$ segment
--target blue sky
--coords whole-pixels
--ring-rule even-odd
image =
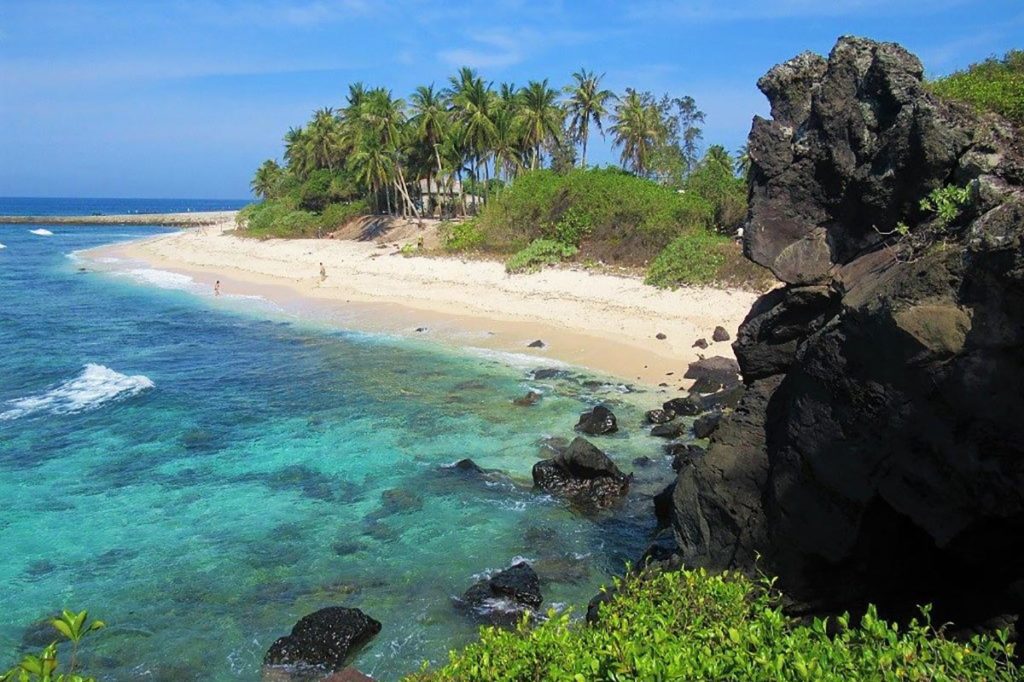
[[[443,83],[459,65],[475,66],[488,80],[520,83],[546,77],[560,87],[579,66],[605,73],[607,86],[618,92],[627,86],[694,97],[707,115],[705,143],[719,142],[734,150],[744,142],[753,114],[764,114],[768,106],[753,83],[772,65],[807,49],[826,54],[841,33],[900,42],[922,57],[928,75],[940,75],[1014,47],[1024,47],[1024,4],[1018,0],[675,0],[606,1],[512,0],[469,1],[383,0],[94,1],[0,0],[0,196],[53,196],[243,198],[253,170],[264,158],[281,156],[281,137],[289,126],[301,124],[316,107],[341,105],[349,81],[386,86],[403,98],[421,83]],[[591,160],[607,163],[618,158],[607,142],[592,140]]]

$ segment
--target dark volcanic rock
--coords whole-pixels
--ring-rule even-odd
[[[535,348],[544,348],[546,345],[543,341],[538,339],[528,344],[528,347]]]
[[[560,378],[567,376],[567,372],[566,371],[553,368],[543,368],[534,370],[530,374],[531,378],[535,380],[544,380]]]
[[[684,467],[690,465],[705,454],[705,449],[699,446],[691,444],[675,443],[666,446],[666,453],[673,458],[671,464],[673,470],[678,471]]]
[[[659,340],[663,340],[667,339],[667,335],[663,333],[657,333],[655,338]]]
[[[671,399],[663,404],[663,410],[666,412],[671,412],[678,415],[691,416],[695,416],[705,410],[700,396],[689,395],[685,397]]]
[[[722,342],[730,340],[730,336],[728,332],[724,327],[720,326],[716,326],[713,332],[712,339],[716,342]]]
[[[658,409],[654,409],[645,413],[645,418],[648,423],[655,424],[663,424],[670,421],[676,417],[674,410]]]
[[[652,428],[650,433],[652,436],[672,439],[677,438],[686,433],[687,427],[683,422],[671,422],[669,423],[657,425]]]
[[[381,624],[358,609],[339,607],[328,607],[301,618],[289,634],[276,640],[264,656],[264,665],[287,665],[335,670],[342,668],[350,657],[381,630]]]
[[[655,516],[658,524],[658,528],[665,528],[671,525],[672,517],[673,499],[673,495],[676,484],[672,483],[660,492],[654,496],[653,500]]]
[[[700,338],[695,341],[691,346],[695,348],[706,349],[710,346],[708,342],[705,338]]]
[[[543,600],[540,588],[540,582],[536,572],[525,562],[519,562],[507,569],[501,571],[486,579],[480,581],[468,589],[455,604],[470,611],[477,617],[494,624],[511,625],[518,621],[522,614],[527,611],[535,611],[541,604]]]
[[[722,389],[729,388],[739,385],[740,381],[740,368],[736,361],[722,356],[716,356],[709,358],[703,358],[690,364],[683,377],[697,380],[692,390],[699,393],[708,393]]]
[[[1024,613],[1024,418],[1024,198],[1024,136],[1004,120],[935,98],[924,86],[920,61],[897,45],[843,37],[826,59],[808,53],[774,68],[758,83],[772,104],[772,120],[756,118],[750,136],[750,210],[744,233],[744,253],[787,283],[760,298],[740,328],[733,346],[746,383],[741,400],[711,435],[708,453],[680,467],[673,498],[673,528],[686,566],[756,571],[779,575],[781,589],[808,611],[858,609],[872,601],[892,617],[914,615],[918,603],[934,603],[933,620],[980,625]],[[944,225],[920,204],[931,191],[950,184],[969,188],[969,198],[956,217]],[[907,238],[892,234],[899,223],[910,226]]]
[[[606,508],[627,493],[632,477],[622,473],[610,458],[583,438],[576,437],[565,450],[555,457],[537,462],[533,467],[532,474],[535,485],[542,490],[567,498],[573,503],[584,508]]]
[[[581,414],[578,422],[574,428],[577,431],[590,435],[601,435],[617,432],[617,421],[615,416],[608,408],[599,405],[595,407],[590,411]]]
[[[703,415],[694,421],[693,431],[696,438],[701,439],[709,437],[718,427],[722,417],[722,413],[717,411]]]

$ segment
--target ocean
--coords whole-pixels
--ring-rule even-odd
[[[383,680],[396,679],[474,638],[477,626],[451,603],[480,576],[525,557],[541,575],[545,607],[572,607],[582,616],[588,599],[643,551],[655,530],[651,497],[674,477],[660,445],[642,426],[642,412],[665,397],[569,367],[552,379],[533,381],[531,371],[547,365],[535,358],[440,346],[415,339],[324,327],[315,320],[254,297],[215,297],[186,277],[131,263],[91,263],[76,251],[159,233],[165,228],[49,225],[0,225],[0,449],[0,669],[50,641],[50,631],[39,622],[62,608],[85,609],[109,624],[82,647],[84,668],[102,680],[258,680],[264,651],[306,614],[330,605],[356,606],[383,623],[383,631],[355,658],[355,666]],[[588,518],[530,487],[530,471],[549,438],[570,438],[580,411],[601,402],[614,408],[621,433],[592,439],[637,479],[625,505]],[[509,481],[485,483],[458,475],[446,467],[465,457],[508,474]],[[531,389],[545,393],[536,407],[515,407],[511,401]],[[50,204],[26,208],[26,214],[61,214]],[[633,465],[641,454],[655,459],[653,466]],[[108,212],[128,212],[128,205],[113,201]]]

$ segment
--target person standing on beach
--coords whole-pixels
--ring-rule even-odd
[[[214,290],[215,296],[219,296],[220,294],[220,282],[218,279],[215,283]]]
[[[324,264],[320,261],[320,281],[323,282],[326,278],[326,272]]]

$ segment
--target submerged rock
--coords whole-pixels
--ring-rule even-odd
[[[529,391],[528,393],[521,397],[514,399],[513,402],[516,406],[521,406],[526,407],[534,405],[540,401],[542,397],[541,393],[534,391]]]
[[[339,607],[328,607],[301,618],[289,634],[276,640],[264,656],[264,665],[275,666],[284,665],[302,667],[320,668],[330,671],[341,669],[355,652],[381,631],[381,624],[358,609]]]
[[[564,451],[553,458],[540,461],[533,466],[532,474],[535,486],[547,492],[566,498],[576,505],[586,508],[605,508],[612,505],[628,492],[632,476],[623,474],[608,456],[583,438],[577,436]]]
[[[972,625],[1024,612],[1024,394],[1024,137],[1005,120],[939,99],[928,91],[918,59],[898,45],[844,36],[826,58],[807,53],[772,69],[758,84],[771,102],[772,119],[755,118],[750,137],[750,210],[743,238],[746,257],[769,268],[786,284],[760,298],[740,328],[734,347],[746,383],[739,402],[711,435],[707,454],[680,468],[673,499],[673,524],[683,560],[687,566],[778,574],[780,589],[809,611],[861,608],[870,601],[896,617],[916,614],[916,604],[933,603],[933,621]],[[968,198],[944,221],[920,203],[932,192],[949,184],[968,188]]]
[[[456,605],[469,611],[477,618],[498,625],[513,625],[520,619],[523,613],[535,611],[543,602],[538,575],[528,563],[520,562],[473,585],[456,601]]]
[[[657,437],[672,439],[681,437],[687,430],[687,426],[682,422],[672,422],[668,423],[656,425],[651,429],[650,435]]]
[[[595,407],[590,411],[581,414],[578,422],[574,428],[577,431],[590,435],[601,435],[613,433],[617,431],[617,421],[615,415],[606,407],[600,405]]]

